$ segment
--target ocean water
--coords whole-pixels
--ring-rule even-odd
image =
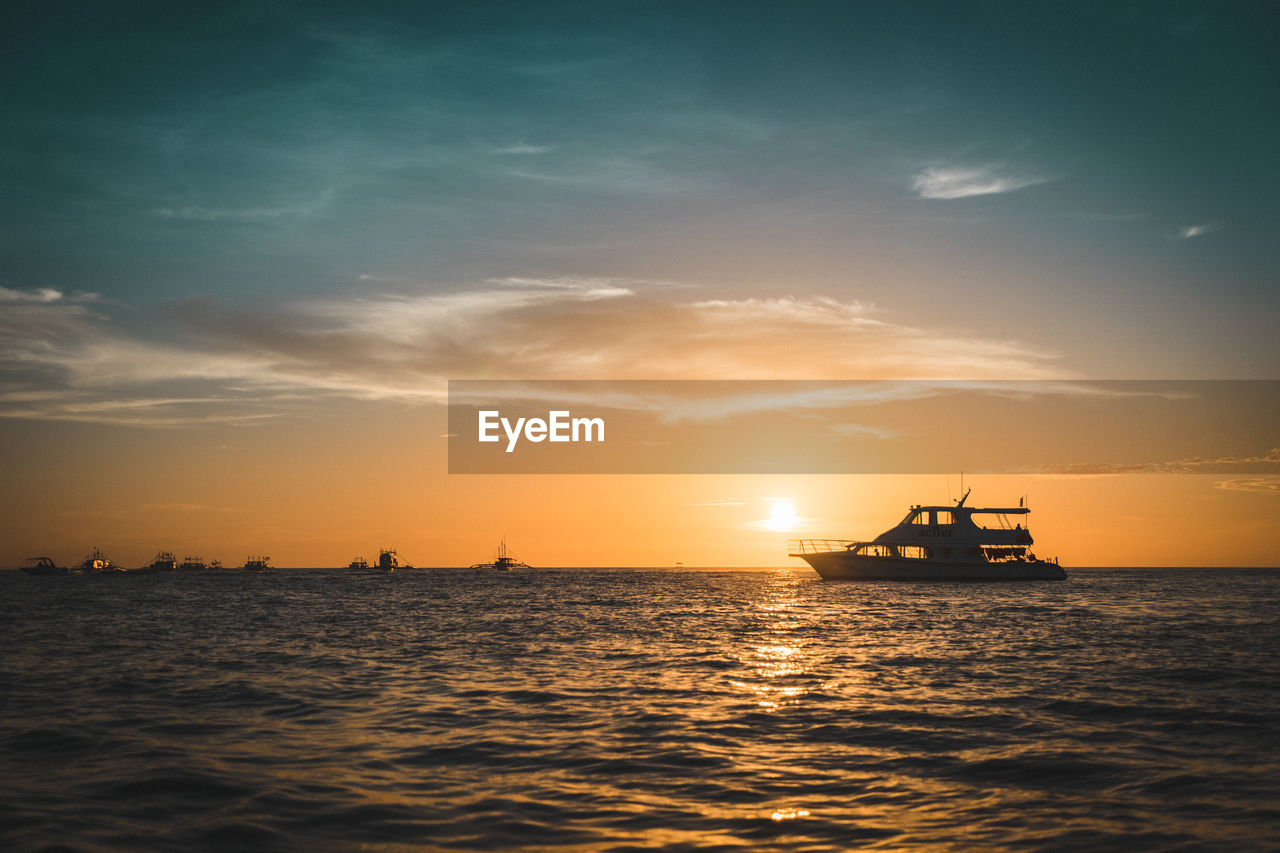
[[[1260,570],[1075,570],[1068,582],[964,585],[824,582],[805,568],[765,572],[543,571],[506,574],[404,571],[391,575],[329,571],[43,578],[0,572],[0,849],[171,850],[644,850],[1010,849],[1015,850],[1275,850],[1280,837],[1280,573]]]

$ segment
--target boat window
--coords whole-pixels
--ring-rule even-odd
[[[954,523],[953,513],[949,510],[941,510],[936,513],[937,519],[937,524],[944,525],[950,525]]]
[[[1010,547],[1004,546],[990,546],[981,549],[981,553],[988,561],[993,562],[1023,561],[1026,557],[1028,552],[1026,548],[1019,546]]]
[[[927,559],[929,556],[929,548],[924,546],[901,545],[903,546],[896,546],[900,556],[904,558],[913,559]]]
[[[928,522],[928,517],[926,512],[920,511],[914,514],[910,520],[910,524],[921,525],[926,525]]]

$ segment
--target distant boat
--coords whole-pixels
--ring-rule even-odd
[[[199,556],[185,556],[177,568],[182,571],[202,571],[211,568],[205,564]]]
[[[270,556],[254,556],[252,555],[247,558],[246,562],[242,568],[246,571],[251,571],[261,573],[269,572],[272,568],[269,563]]]
[[[806,560],[824,579],[889,580],[1065,580],[1066,574],[1055,559],[1040,560],[1029,550],[1034,540],[1020,521],[1011,525],[1009,516],[1024,517],[1030,512],[1024,505],[1014,508],[986,508],[964,507],[969,491],[953,506],[912,506],[901,523],[868,542],[831,540],[795,540],[789,544],[789,554]],[[994,527],[978,526],[973,517],[994,517]]]
[[[377,567],[380,571],[393,572],[398,568],[411,569],[415,568],[412,564],[405,562],[401,562],[395,549],[381,549]]]
[[[368,562],[362,557],[358,557],[349,563],[347,568],[350,570],[367,570],[369,566]]]
[[[214,559],[209,563],[208,568],[211,570],[220,571],[224,569],[223,565],[220,560]]]
[[[20,568],[20,571],[32,575],[46,575],[65,574],[70,571],[65,567],[60,567],[55,564],[51,558],[44,556],[28,558]]]
[[[90,555],[80,563],[70,569],[73,572],[85,572],[89,571],[105,573],[125,573],[124,569],[118,566],[95,547]]]
[[[173,553],[166,551],[160,551],[148,566],[138,569],[130,570],[130,573],[139,574],[147,574],[164,573],[176,571],[178,567],[178,563],[176,558]]]
[[[500,544],[496,559],[490,563],[473,564],[469,568],[477,570],[510,571],[517,569],[527,569],[532,567],[527,564],[517,561],[509,555],[504,538]]]

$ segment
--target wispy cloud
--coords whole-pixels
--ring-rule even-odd
[[[548,289],[574,292],[591,299],[616,297],[632,295],[636,286],[651,287],[658,283],[606,277],[519,277],[514,276],[490,279],[486,282],[507,288],[520,289]]]
[[[835,424],[830,427],[831,431],[844,438],[872,438],[882,440],[896,439],[899,435],[893,431],[884,428],[858,424],[844,424]]]
[[[1192,457],[1174,460],[1125,463],[1099,462],[1081,462],[1041,466],[1034,469],[1021,468],[1011,472],[988,472],[1001,473],[1044,474],[1074,476],[1139,474],[1168,474],[1223,473],[1234,470],[1271,471],[1280,465],[1280,448],[1273,448],[1268,453],[1249,456]],[[1260,491],[1267,490],[1260,488],[1245,488],[1249,484],[1273,482],[1275,477],[1243,477],[1221,482],[1243,484],[1237,490]],[[1219,484],[1216,488],[1237,488]]]
[[[288,303],[252,313],[228,312],[207,301],[191,300],[173,306],[169,335],[141,336],[90,305],[41,291],[6,291],[7,310],[0,314],[0,416],[175,425],[213,420],[248,423],[305,403],[332,397],[443,402],[448,378],[567,379],[962,379],[1058,379],[1064,376],[1054,354],[1021,342],[897,324],[867,304],[824,297],[797,297],[687,300],[687,287],[627,279],[514,276],[451,292],[356,294],[331,299]],[[720,402],[753,410],[778,403],[771,398]],[[687,417],[720,416],[722,412],[680,411]],[[785,403],[804,407],[807,397]]]
[[[541,145],[532,145],[524,143],[518,143],[516,144],[494,148],[493,152],[497,154],[510,155],[533,155],[546,153],[553,150],[551,146]]]
[[[1215,482],[1214,488],[1222,490],[1275,495],[1280,495],[1280,477],[1249,477],[1245,478],[1232,478]]]
[[[1204,235],[1222,230],[1225,226],[1219,223],[1205,223],[1180,227],[1177,232],[1178,239],[1188,239]]]
[[[302,217],[314,215],[331,202],[335,191],[331,188],[321,193],[318,198],[306,203],[292,205],[261,207],[218,208],[198,206],[162,207],[152,210],[153,215],[163,219],[186,220],[208,222],[231,221],[249,222],[274,219],[285,217]]]
[[[1187,467],[1223,465],[1275,464],[1280,466],[1280,448],[1272,448],[1268,453],[1248,457],[1234,456],[1228,456],[1207,458],[1195,457],[1180,460],[1168,464]]]
[[[0,286],[0,303],[47,304],[65,302],[75,303],[94,302],[100,299],[99,294],[80,292],[75,292],[69,295],[62,291],[54,288],[40,288],[32,290],[15,290]]]
[[[1006,193],[1052,181],[1054,178],[1019,170],[1000,164],[988,164],[969,166],[938,166],[926,168],[912,178],[912,187],[919,197],[927,199],[957,199],[975,196]]]

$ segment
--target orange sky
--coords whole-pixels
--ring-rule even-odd
[[[97,424],[7,422],[0,426],[7,449],[6,493],[0,540],[0,565],[14,565],[32,554],[48,554],[61,563],[76,561],[96,545],[124,566],[142,566],[161,548],[239,565],[249,553],[267,553],[282,567],[339,566],[388,546],[419,566],[458,566],[486,559],[504,533],[517,557],[536,566],[804,565],[785,556],[787,538],[868,538],[897,522],[911,503],[941,503],[958,495],[958,475],[810,476],[706,475],[447,475],[442,408],[369,404],[247,427],[218,425],[148,430]],[[1275,477],[1214,474],[967,476],[974,505],[1014,505],[1024,493],[1030,501],[1037,554],[1059,557],[1065,565],[1271,566],[1280,563],[1280,528]],[[789,502],[797,519],[790,529],[771,529],[767,522],[779,500]]]

